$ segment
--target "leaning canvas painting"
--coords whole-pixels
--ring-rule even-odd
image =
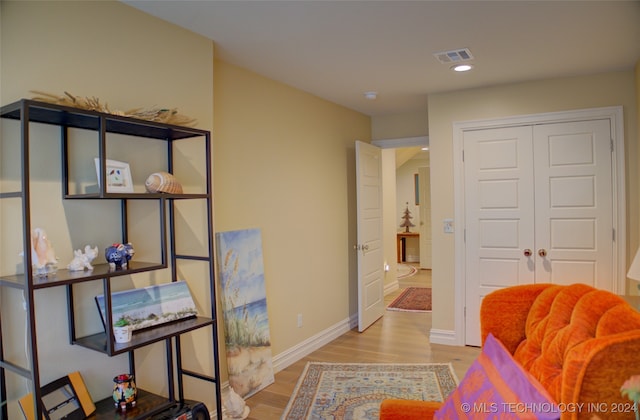
[[[236,393],[243,397],[249,397],[275,381],[274,378],[267,307],[263,261],[261,233],[259,229],[251,229],[216,233],[221,285],[221,299],[223,310],[227,361],[230,385]]]

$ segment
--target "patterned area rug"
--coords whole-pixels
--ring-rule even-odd
[[[387,310],[397,311],[418,312],[430,312],[432,309],[432,292],[431,288],[417,287],[409,287],[402,292],[387,308]]]
[[[300,378],[280,420],[363,420],[378,419],[380,403],[387,398],[442,401],[454,390],[458,382],[451,363],[415,364],[372,364],[308,362]]]
[[[419,270],[415,267],[407,264],[398,263],[397,266],[397,278],[400,279],[406,278],[415,275],[418,271]]]

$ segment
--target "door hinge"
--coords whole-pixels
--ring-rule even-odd
[[[612,138],[610,141],[610,147],[612,154],[614,151],[614,141]]]
[[[615,243],[616,239],[616,231],[614,227],[612,230],[612,239]]]
[[[464,310],[464,316],[465,318],[467,313],[466,309],[467,309],[465,305]]]
[[[464,148],[462,151],[462,161],[464,164],[465,159],[464,152]]]

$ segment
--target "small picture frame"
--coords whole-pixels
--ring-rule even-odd
[[[107,159],[105,160],[107,178],[106,187],[106,192],[111,193],[133,193],[134,191],[130,168],[128,163]],[[101,182],[100,158],[94,158],[98,182],[99,187]]]

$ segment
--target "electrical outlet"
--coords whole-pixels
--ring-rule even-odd
[[[298,314],[297,317],[297,327],[300,328],[303,326],[303,316],[302,314]]]
[[[443,225],[444,233],[452,233],[454,232],[454,228],[453,219],[444,219],[443,221]]]

